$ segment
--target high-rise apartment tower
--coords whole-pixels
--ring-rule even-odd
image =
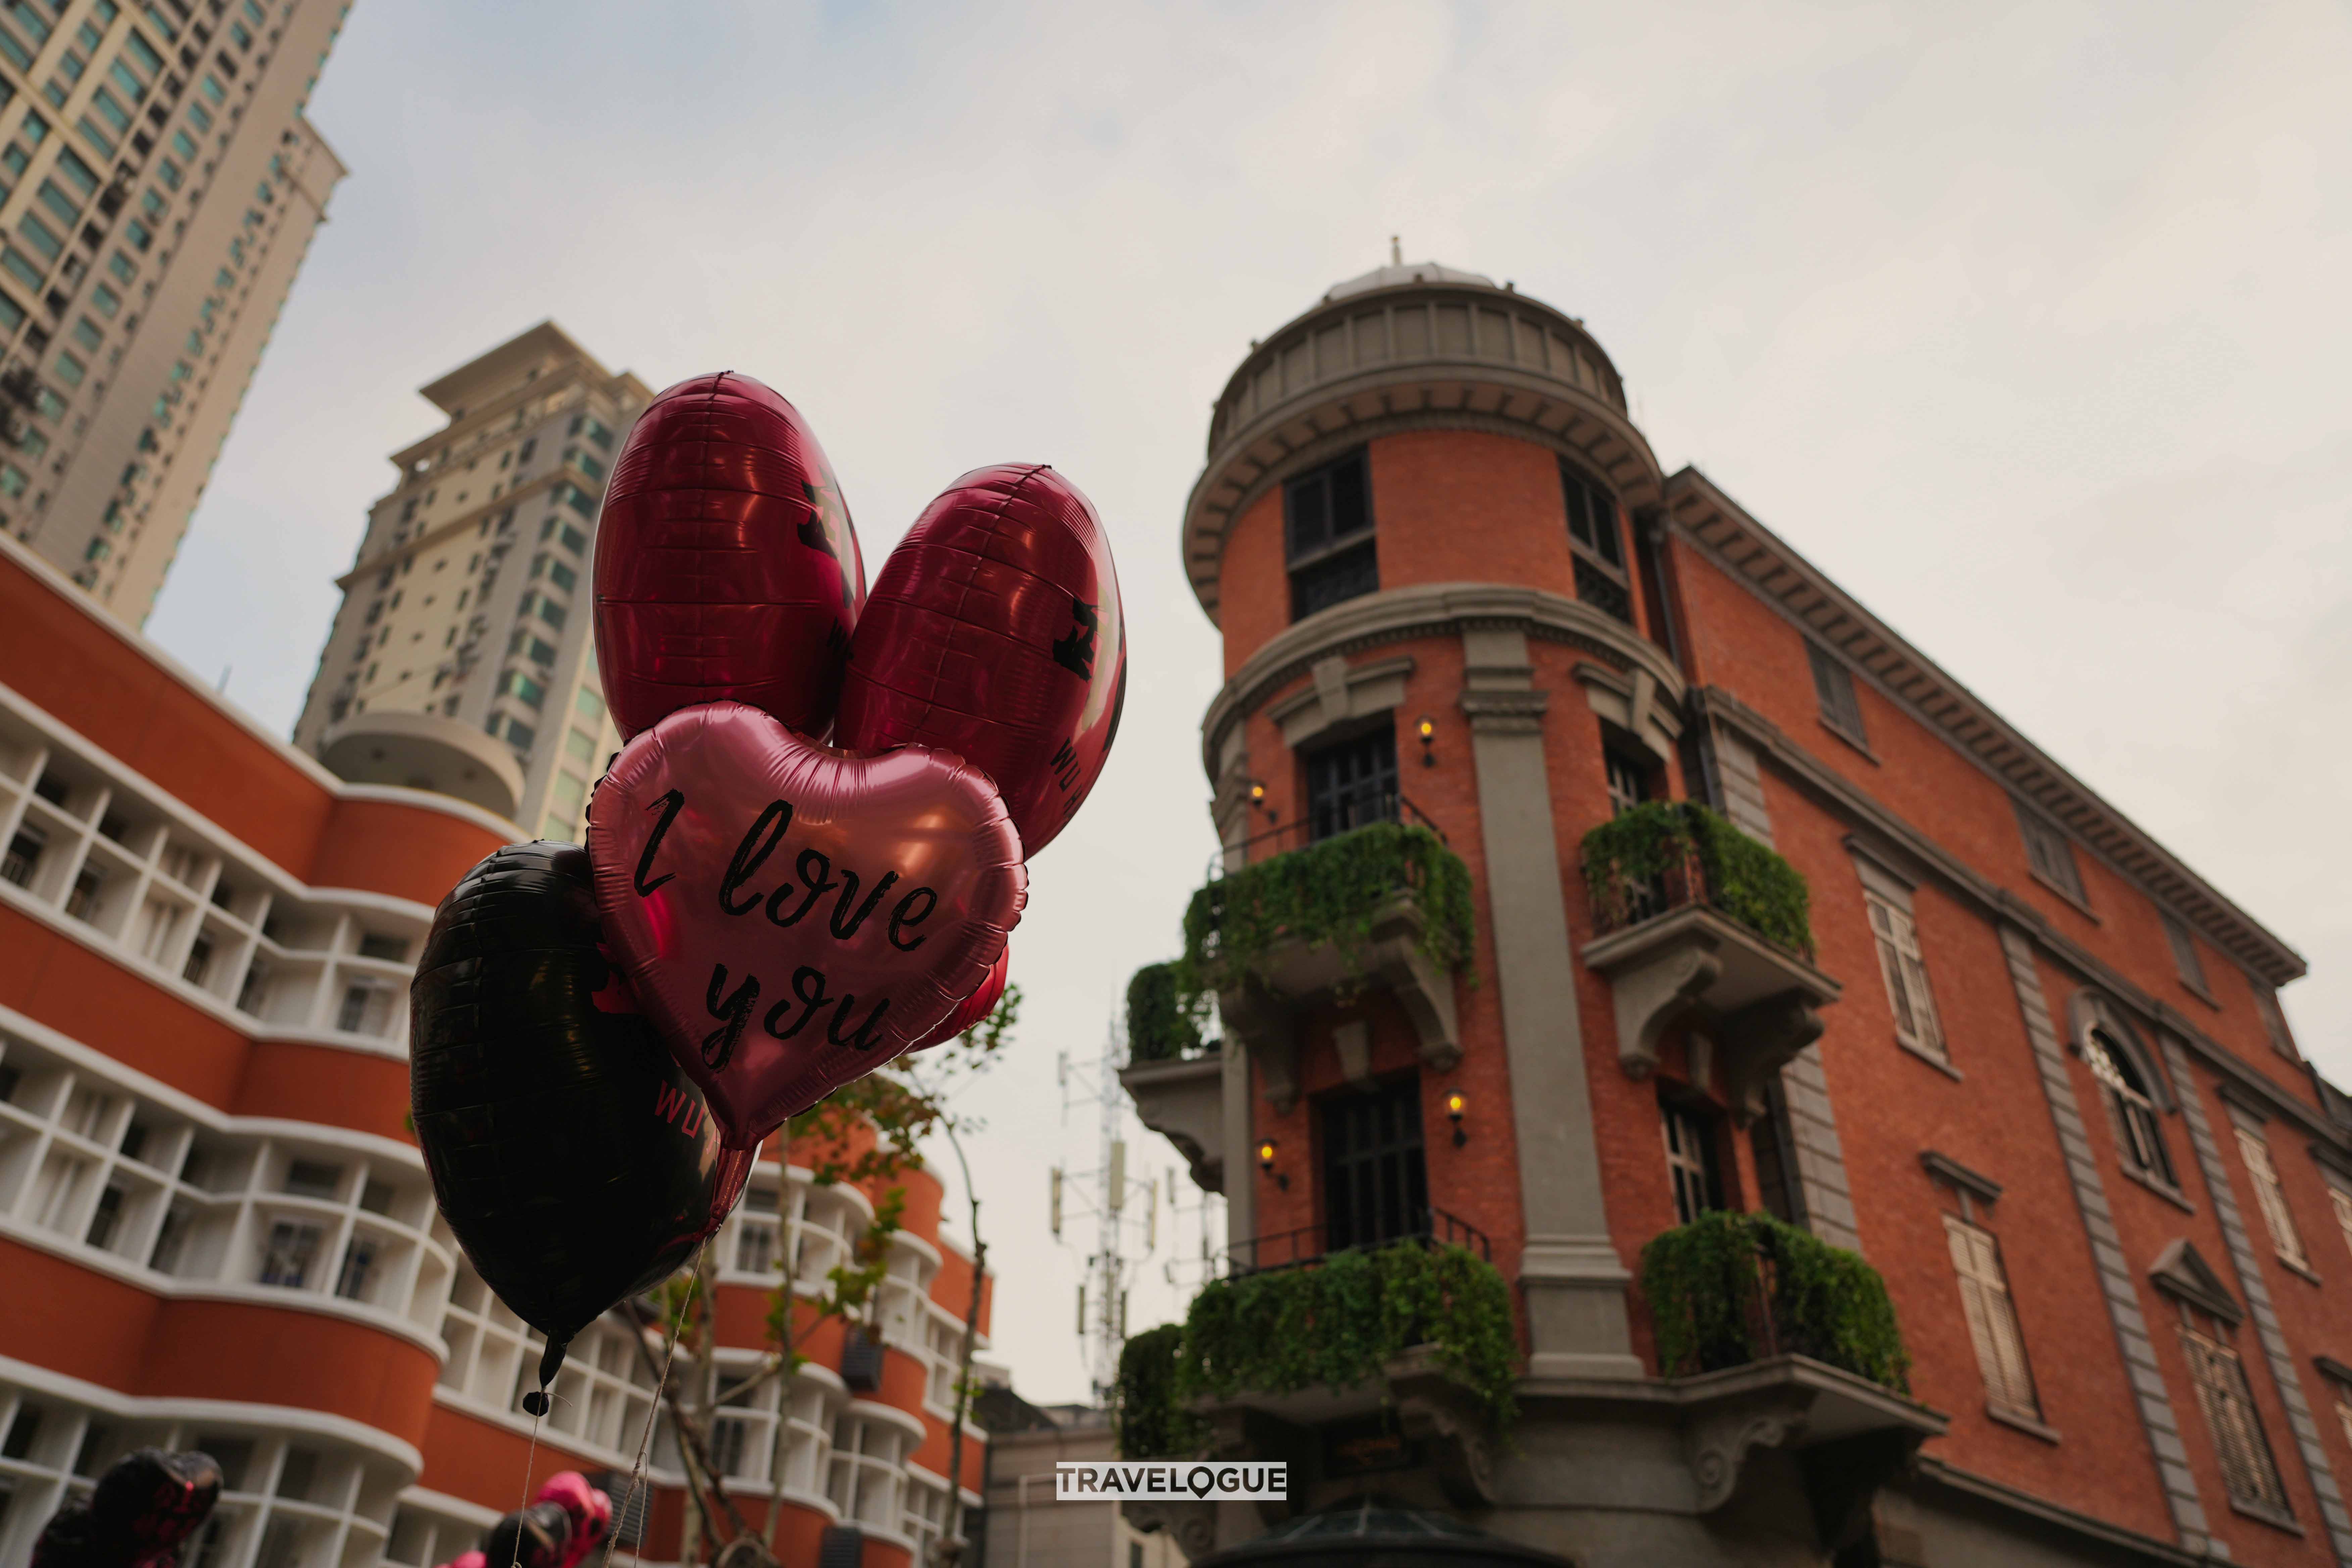
[[[544,322],[420,389],[448,418],[444,428],[392,454],[400,479],[372,510],[353,568],[338,583],[345,593],[293,739],[347,780],[442,790],[501,814],[542,837],[578,839],[588,785],[617,746],[595,671],[586,583],[597,510],[618,441],[652,395],[631,373],[610,373],[552,322]]]
[[[342,167],[302,114],[349,5],[334,0],[41,0],[0,7],[0,328],[7,347],[0,405],[12,448],[0,462],[0,521],[121,620],[144,622]]]

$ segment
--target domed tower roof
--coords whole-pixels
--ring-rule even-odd
[[[1207,441],[1207,461],[1187,500],[1181,539],[1186,573],[1205,612],[1217,620],[1223,541],[1234,519],[1285,478],[1375,437],[1411,429],[1454,428],[1504,434],[1553,447],[1606,482],[1629,508],[1656,505],[1664,477],[1645,439],[1628,418],[1622,378],[1582,321],[1486,277],[1433,261],[1391,263],[1334,285],[1309,309],[1253,347],[1215,404]]]
[[[1468,284],[1492,289],[1496,284],[1484,275],[1451,268],[1434,261],[1406,263],[1399,260],[1335,285],[1323,295],[1323,303],[1377,289],[1420,282]]]

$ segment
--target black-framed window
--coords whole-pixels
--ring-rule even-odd
[[[1377,590],[1380,586],[1367,456],[1360,447],[1335,460],[1285,483],[1286,559],[1290,576],[1293,620],[1302,619],[1324,608]]]
[[[1378,729],[1316,748],[1304,755],[1310,840],[1318,841],[1373,822],[1397,819],[1399,781],[1392,721],[1383,721]]]
[[[1615,499],[1562,458],[1559,465],[1567,524],[1571,545],[1577,597],[1629,625],[1633,623],[1631,575]]]
[[[1665,1156],[1678,1223],[1688,1224],[1706,1212],[1725,1207],[1714,1120],[1709,1113],[1669,1101],[1662,1101],[1661,1108]]]
[[[1816,643],[1806,642],[1822,719],[1834,731],[1859,744],[1867,745],[1866,733],[1852,672],[1843,663]]]
[[[1369,1093],[1345,1091],[1324,1101],[1322,1109],[1324,1198],[1327,1249],[1336,1251],[1428,1233],[1430,1224],[1418,1075],[1384,1085]]]

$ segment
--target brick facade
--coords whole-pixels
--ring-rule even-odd
[[[1203,728],[1221,835],[1237,861],[1296,847],[1269,831],[1307,813],[1307,754],[1378,715],[1290,744],[1301,702],[1376,662],[1407,662],[1391,721],[1402,793],[1466,864],[1475,891],[1478,950],[1455,987],[1462,1058],[1443,1072],[1417,1060],[1412,1020],[1379,991],[1309,1009],[1296,1021],[1299,1098],[1279,1112],[1265,1096],[1262,1041],[1229,1029],[1229,1071],[1249,1072],[1249,1125],[1224,1131],[1237,1240],[1324,1221],[1318,1108],[1353,1092],[1333,1030],[1368,1022],[1372,1080],[1419,1075],[1430,1204],[1480,1228],[1527,1308],[1531,1401],[1556,1398],[1568,1424],[1591,1422],[1591,1385],[1539,1375],[1542,1365],[1603,1365],[1614,1330],[1549,1328],[1556,1221],[1532,1222],[1534,1193],[1597,1163],[1606,1248],[1631,1272],[1646,1240],[1676,1222],[1661,1108],[1679,1104],[1709,1129],[1727,1205],[1774,1208],[1864,1256],[1885,1276],[1914,1360],[1911,1396],[1948,1422],[1877,1502],[1872,1546],[1829,1542],[1824,1563],[1962,1562],[1963,1541],[2009,1540],[2023,1562],[2352,1562],[2338,1477],[2352,1476],[2352,1451],[2328,1367],[2352,1362],[2352,1242],[2333,1207],[2352,1135],[2267,1005],[2303,961],[1906,644],[1692,468],[1664,475],[1601,378],[1560,369],[1582,325],[1464,275],[1398,267],[1337,289],[1235,374],[1186,519],[1187,569],[1224,636],[1226,684]],[[1622,999],[1582,956],[1597,939],[1577,847],[1612,811],[1605,752],[1645,762],[1652,795],[1706,802],[1783,856],[1807,880],[1817,970],[1834,983],[1818,1038],[1782,1067],[1753,1123],[1727,1096],[1712,1023],[1685,1012],[1666,1026],[1649,1077],[1629,1071]],[[1283,479],[1346,452],[1363,449],[1379,561],[1378,589],[1293,624]],[[2243,1321],[2200,1330],[2235,1352],[2283,1502],[2237,1498],[2189,1362],[2183,1305],[2151,1272],[2179,1243],[2209,1266]],[[1945,1225],[1962,1215],[1998,1240],[2040,1416],[1990,1405]],[[1549,810],[1568,945],[1505,973],[1497,925],[1533,917],[1497,892],[1490,812]],[[1864,893],[1864,874],[1903,894],[1942,1032],[1941,1053],[1901,1043]],[[1473,1518],[1592,1563],[1643,1561],[1621,1526],[1552,1499],[1513,1495],[1510,1468]],[[1633,605],[1614,619],[1581,602],[1559,465],[1614,496]],[[2099,1017],[2127,1037],[2170,1182],[2138,1171],[2084,1037]],[[1540,745],[1542,797],[1504,799],[1472,736],[1483,693],[1505,689]],[[1401,322],[1458,306],[1521,328],[1412,363]],[[2235,1129],[2260,1128],[2304,1257],[2292,1264],[2273,1245]],[[1622,1343],[1657,1377],[1646,1302],[1588,1256],[1567,1288],[1622,1304]],[[1513,1077],[1562,1048],[1581,1056],[1580,1099],[1514,1107]],[[1512,993],[1567,971],[1574,1016],[1509,1022]],[[2031,858],[2028,818],[2071,854],[2080,889]],[[1843,672],[1859,721],[1827,710],[1817,681]],[[2188,931],[2203,980],[2183,979],[2167,921]],[[1442,1110],[1451,1092],[1465,1097],[1465,1147],[1450,1145]],[[1719,1561],[1796,1561],[1717,1536]],[[1566,1153],[1529,1144],[1527,1129],[1566,1122]],[[1486,668],[1480,648],[1525,647],[1522,668]],[[1933,1173],[1931,1154],[1970,1173],[1978,1190]],[[1272,1173],[1253,1153],[1268,1136],[1281,1152]],[[1435,721],[1425,765],[1414,726]]]

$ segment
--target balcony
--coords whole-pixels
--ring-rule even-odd
[[[523,794],[524,775],[507,747],[473,726],[434,714],[401,710],[354,714],[331,726],[320,740],[320,759],[330,771],[350,783],[396,785],[451,795],[502,817],[511,817]]]
[[[1286,1460],[1292,1465],[1289,1512],[1311,1511],[1361,1483],[1325,1461],[1330,1443],[1365,1435],[1408,1447],[1425,1482],[1458,1506],[1492,1505],[1495,1453],[1514,1420],[1517,1340],[1508,1284],[1483,1254],[1485,1237],[1453,1217],[1429,1210],[1427,1233],[1370,1248],[1319,1251],[1308,1233],[1288,1233],[1284,1241],[1299,1253],[1268,1268],[1236,1260],[1232,1277],[1213,1281],[1192,1300],[1181,1337],[1167,1336],[1154,1347],[1165,1367],[1120,1369],[1124,1387],[1170,1403],[1171,1410],[1123,1412],[1125,1430],[1188,1431],[1213,1456]],[[1261,1238],[1245,1251],[1256,1258],[1275,1238]]]
[[[1129,983],[1127,1002],[1128,1064],[1118,1074],[1144,1125],[1168,1138],[1188,1162],[1193,1180],[1205,1192],[1222,1192],[1223,1158],[1223,1059],[1218,1042],[1203,1040],[1202,1026],[1206,997],[1184,992],[1179,964],[1160,963],[1139,970]]]
[[[1642,1288],[1653,1315],[1661,1369],[1675,1404],[1702,1515],[1725,1510],[1741,1495],[1794,1489],[1808,1497],[1823,1548],[1834,1552],[1865,1526],[1872,1494],[1907,1465],[1921,1442],[1944,1432],[1948,1418],[1909,1399],[1905,1375],[1909,1360],[1883,1279],[1858,1256],[1762,1215],[1716,1212],[1653,1238],[1641,1254]]]
[[[1297,1020],[1301,1013],[1378,989],[1391,994],[1412,1022],[1421,1060],[1434,1070],[1449,1070],[1461,1057],[1454,984],[1455,972],[1467,963],[1474,940],[1468,872],[1437,831],[1402,802],[1415,822],[1380,821],[1298,847],[1279,847],[1299,825],[1227,852],[1243,854],[1270,840],[1276,852],[1212,879],[1194,896],[1184,918],[1185,952],[1177,968],[1190,987],[1215,993],[1225,1028],[1248,1045],[1274,1108],[1286,1113],[1298,1098]],[[1339,1031],[1339,1047],[1344,1074],[1352,1082],[1370,1079],[1370,1040],[1360,1026]]]
[[[1703,806],[1691,803],[1652,803],[1633,809],[1586,835],[1580,852],[1595,934],[1582,954],[1586,965],[1610,981],[1615,1005],[1621,1067],[1637,1080],[1654,1073],[1667,1030],[1687,1023],[1689,1075],[1695,1085],[1718,1092],[1742,1122],[1761,1112],[1763,1089],[1787,1062],[1822,1034],[1819,1009],[1837,1000],[1842,987],[1813,966],[1806,883],[1786,860]]]

